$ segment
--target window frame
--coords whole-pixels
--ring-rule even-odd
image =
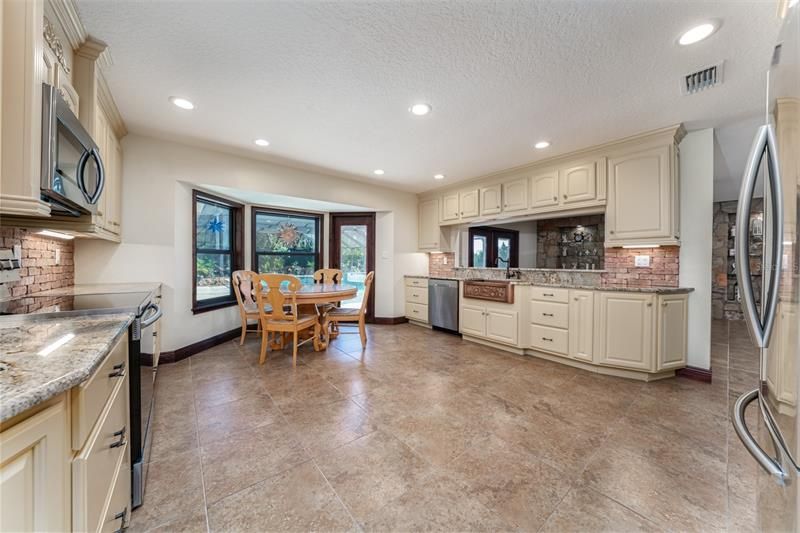
[[[486,267],[480,268],[499,268],[496,263],[498,254],[497,240],[504,237],[511,239],[511,247],[509,261],[509,268],[519,268],[519,232],[515,230],[510,230],[496,227],[486,226],[481,226],[477,227],[470,227],[468,233],[468,267],[474,267],[474,256],[473,241],[475,236],[481,236],[487,238],[486,261]]]
[[[218,250],[197,250],[197,202],[220,206],[231,210],[231,219],[230,238],[231,250],[227,252],[230,256],[231,272],[243,269],[244,257],[244,238],[243,233],[244,205],[200,190],[192,189],[192,196],[192,313],[197,314],[237,305],[237,301],[232,281],[230,287],[230,294],[198,302],[197,297],[197,259],[198,253],[225,253]]]
[[[251,269],[255,272],[260,273],[258,259],[259,255],[287,256],[296,255],[304,255],[313,256],[315,261],[314,271],[324,268],[324,259],[325,243],[323,242],[324,228],[324,214],[313,212],[289,210],[260,206],[251,206],[251,222],[250,226],[251,242]],[[317,223],[317,229],[315,238],[316,248],[316,253],[311,253],[281,252],[277,253],[271,252],[260,252],[257,250],[256,243],[257,234],[256,227],[257,218],[259,214],[292,216],[293,217],[315,219]]]

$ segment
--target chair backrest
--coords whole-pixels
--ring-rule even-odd
[[[343,283],[343,273],[341,269],[323,268],[314,272],[313,277],[315,283],[334,284]]]
[[[234,290],[241,313],[251,312],[256,310],[257,306],[254,281],[258,274],[255,272],[244,270],[237,270],[232,273],[232,279]]]
[[[360,313],[365,314],[367,309],[368,299],[370,295],[372,285],[374,278],[374,271],[368,273],[365,279],[365,288],[363,298],[361,304]]]
[[[281,274],[261,274],[256,277],[259,286],[256,293],[259,311],[262,318],[272,318],[280,320],[290,320],[297,321],[297,311],[296,294],[303,284],[296,276]],[[285,306],[289,305],[291,314],[287,315]],[[264,310],[268,308],[272,310],[269,314]]]

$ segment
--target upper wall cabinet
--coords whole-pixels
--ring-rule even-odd
[[[679,217],[679,197],[676,147],[671,144],[637,149],[608,159],[608,199],[605,224],[606,230],[606,245],[614,246],[628,244],[677,244],[680,237],[678,229]]]
[[[527,209],[529,204],[528,199],[528,187],[529,179],[526,177],[502,184],[503,206],[503,212],[522,211]]]
[[[559,187],[558,172],[555,170],[546,172],[533,176],[531,180],[531,200],[530,205],[532,209],[544,207],[557,206],[559,202]]]
[[[480,212],[481,216],[501,213],[503,207],[502,202],[502,188],[500,184],[490,186],[480,189]]]
[[[597,164],[594,162],[590,162],[568,167],[559,171],[560,183],[561,203],[565,204],[569,204],[594,200],[597,198],[597,181],[596,170]]]
[[[440,250],[439,204],[438,198],[419,202],[418,239],[418,246],[420,250]]]
[[[443,196],[441,200],[441,221],[456,221],[460,218],[459,195],[458,193],[451,193]]]
[[[460,215],[462,219],[473,218],[480,215],[480,193],[479,189],[471,189],[473,190],[462,191],[459,196]]]

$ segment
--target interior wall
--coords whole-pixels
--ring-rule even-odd
[[[712,284],[712,250],[714,191],[714,129],[705,129],[687,133],[680,145],[680,168],[681,236],[679,282],[680,286],[694,287],[694,291],[689,294],[688,349],[688,365],[704,369],[710,369],[710,343]]]
[[[124,157],[122,199],[122,244],[117,244],[96,240],[79,240],[75,246],[75,283],[112,282],[146,282],[159,281],[163,284],[164,330],[162,342],[164,350],[173,350],[237,327],[240,323],[236,306],[194,315],[191,310],[192,273],[192,208],[191,191],[197,185],[213,185],[364,206],[376,211],[376,251],[375,310],[378,317],[404,316],[403,274],[425,274],[427,270],[427,254],[417,252],[417,197],[412,194],[370,184],[168,141],[131,134],[123,140]],[[245,212],[245,266],[250,264],[249,209]],[[327,228],[324,253],[327,262],[328,233]],[[330,225],[326,216],[326,228]]]

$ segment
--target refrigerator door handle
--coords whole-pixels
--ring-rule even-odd
[[[733,409],[733,426],[740,440],[750,454],[767,473],[770,474],[779,485],[784,486],[790,480],[790,475],[783,469],[781,465],[766,453],[755,440],[746,424],[745,417],[745,411],[748,405],[758,398],[759,394],[758,388],[742,395],[737,400]]]
[[[777,149],[773,127],[769,124],[759,127],[753,142],[746,166],[738,200],[736,220],[737,230],[735,245],[736,276],[740,289],[745,318],[758,348],[767,348],[777,308],[777,299],[780,277],[780,260],[782,253],[782,197],[777,160]],[[773,244],[771,248],[771,264],[774,270],[768,288],[762,317],[757,307],[750,274],[749,251],[749,223],[751,206],[759,169],[764,154],[767,154],[770,199],[773,210],[771,214]]]

